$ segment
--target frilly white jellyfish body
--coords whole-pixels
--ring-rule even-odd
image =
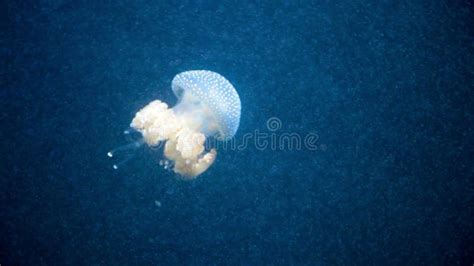
[[[239,126],[241,110],[241,104],[240,99],[235,89],[229,81],[219,74],[211,71],[203,70],[197,70],[183,72],[175,76],[172,82],[172,90],[178,99],[178,103],[170,109],[167,104],[158,100],[153,101],[137,112],[130,126],[142,134],[144,142],[149,146],[154,147],[165,141],[164,155],[175,172],[186,179],[193,179],[204,172],[214,163],[217,153],[215,149],[206,152],[204,145],[206,138],[212,136],[219,140],[225,140],[233,137]],[[108,153],[111,158],[112,153]]]

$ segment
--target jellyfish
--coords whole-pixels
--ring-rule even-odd
[[[165,103],[159,100],[154,100],[137,112],[129,126],[143,135],[141,140],[129,146],[138,147],[144,143],[153,148],[164,143],[163,151],[165,159],[163,164],[171,169],[184,179],[194,179],[208,169],[214,162],[218,153],[214,147],[208,151],[205,148],[205,142],[207,138],[212,137],[223,142],[233,137],[239,127],[241,111],[241,104],[239,96],[233,86],[226,78],[215,72],[204,70],[195,70],[179,73],[172,79],[172,90],[178,100],[177,104],[171,108]],[[112,158],[112,152],[109,152],[108,156]]]

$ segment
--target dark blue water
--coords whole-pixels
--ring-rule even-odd
[[[287,3],[226,1],[77,1],[48,0],[42,1],[8,1],[0,3],[0,101],[1,111],[0,152],[0,265],[407,265],[471,265],[474,261],[474,183],[473,150],[474,28],[473,5],[466,1],[292,1]],[[173,105],[176,100],[170,88],[172,77],[182,71],[207,68],[223,75],[235,85],[242,101],[242,116],[237,138],[254,131],[267,132],[266,121],[273,116],[281,120],[281,128],[272,133],[317,134],[317,149],[262,149],[252,144],[243,150],[220,149],[216,163],[194,182],[182,182],[156,164],[160,154],[147,149],[138,150],[135,158],[115,172],[106,151],[126,142],[122,133],[140,107],[157,98]]]

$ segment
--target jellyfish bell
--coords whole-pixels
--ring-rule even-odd
[[[232,138],[238,129],[240,121],[241,106],[240,99],[234,87],[229,81],[219,74],[211,71],[203,70],[197,70],[183,72],[175,76],[172,82],[172,89],[178,100],[177,104],[171,108],[165,103],[159,100],[154,100],[137,112],[130,125],[134,129],[141,133],[144,143],[153,148],[165,142],[164,149],[165,162],[166,167],[172,167],[173,171],[186,179],[193,179],[207,170],[214,162],[218,153],[214,148],[207,152],[204,145],[207,137],[214,137],[219,140],[226,140]]]
[[[172,82],[172,89],[178,100],[178,104],[172,109],[190,124],[189,125],[198,129],[205,134],[215,136],[219,139],[223,140],[231,138],[238,129],[240,121],[241,106],[240,99],[234,87],[229,81],[219,74],[214,72],[202,70],[203,71],[189,71],[181,73],[175,76]]]

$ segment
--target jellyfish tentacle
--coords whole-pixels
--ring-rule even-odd
[[[130,127],[123,131],[124,138],[125,136],[125,141],[130,143],[139,141],[143,141],[143,138],[140,132],[131,127]]]
[[[145,142],[144,142],[143,138],[138,140],[131,143],[120,146],[112,150],[107,153],[107,156],[112,159],[115,158],[120,158],[119,162],[113,164],[113,169],[117,170],[120,166],[131,160],[135,155],[135,151],[142,146]]]

